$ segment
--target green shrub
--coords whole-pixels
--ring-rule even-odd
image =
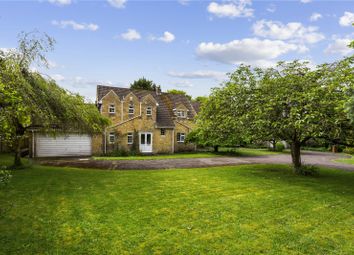
[[[134,150],[130,151],[129,151],[122,149],[117,149],[113,151],[106,154],[105,156],[119,157],[123,157],[134,156],[140,155],[140,153]]]
[[[301,149],[302,150],[312,151],[325,152],[331,151],[331,147],[314,147],[302,146]]]
[[[10,171],[5,168],[7,167],[1,167],[0,172],[0,185],[6,185],[11,181],[9,180],[13,177],[12,176]]]
[[[275,150],[278,152],[280,152],[284,151],[285,147],[283,143],[279,142],[277,142],[275,146]]]
[[[354,155],[354,148],[350,147],[345,147],[347,148],[343,149],[343,152],[349,154]]]
[[[343,152],[346,147],[342,145],[339,145],[338,148],[337,152]]]
[[[316,176],[320,175],[318,173],[318,168],[316,166],[310,165],[303,165],[298,169],[297,168],[296,172],[301,175],[308,176]]]

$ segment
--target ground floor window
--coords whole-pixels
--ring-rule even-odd
[[[131,132],[130,131],[127,135],[127,143],[129,144],[133,144],[133,133]]]
[[[185,141],[185,133],[177,133],[177,142],[182,143]]]
[[[166,130],[163,128],[161,128],[160,133],[161,136],[165,136]]]
[[[110,132],[109,135],[109,143],[111,144],[115,143],[116,137],[115,138],[115,133],[114,132]]]

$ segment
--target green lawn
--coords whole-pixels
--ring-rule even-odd
[[[263,254],[353,254],[354,246],[354,173],[321,169],[319,178],[294,176],[289,167],[276,165],[248,165],[243,166],[202,169],[132,171],[108,171],[34,166],[30,169],[15,171],[10,185],[0,188],[0,254],[6,254]]]
[[[170,154],[152,155],[126,156],[118,156],[120,157],[112,156],[107,156],[93,157],[94,159],[99,160],[149,160],[168,159],[172,159],[195,158],[206,158],[226,156],[255,156],[270,155],[275,154],[278,152],[273,152],[266,149],[260,149],[240,148],[234,149],[224,148],[220,148],[220,153],[206,152],[198,152],[180,153]]]
[[[352,164],[353,166],[354,162],[354,157],[349,157],[351,158],[345,158],[334,160],[337,162],[349,164]]]

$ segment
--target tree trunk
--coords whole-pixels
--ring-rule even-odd
[[[220,145],[215,145],[214,148],[214,152],[218,152],[219,146]]]
[[[298,141],[293,141],[291,144],[291,150],[292,162],[294,167],[295,173],[300,173],[301,163],[301,150],[300,152],[301,147],[301,143]]]
[[[22,166],[21,157],[21,144],[25,137],[25,134],[26,128],[23,127],[21,123],[17,123],[16,128],[16,136],[14,137],[13,150],[15,154],[14,163],[14,167],[20,167]]]
[[[15,167],[20,167],[22,166],[21,155],[21,141],[19,138],[16,142],[15,146],[14,150],[15,149],[14,166]]]
[[[276,151],[276,140],[272,140],[270,141],[271,145],[271,149],[272,151]]]
[[[337,153],[338,151],[338,146],[336,145],[332,145],[332,153]]]

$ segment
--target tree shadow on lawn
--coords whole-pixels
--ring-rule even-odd
[[[237,147],[239,148],[220,148],[219,152],[210,151],[208,152],[219,156],[238,157],[265,157],[274,155],[285,154],[289,154],[290,152],[289,150],[285,150],[282,152],[273,151],[266,149],[258,149],[242,147]]]
[[[308,176],[296,175],[290,165],[282,165],[259,164],[255,165],[245,165],[233,175],[225,174],[224,176],[235,180],[241,176],[243,177],[258,178],[264,180],[259,182],[269,186],[269,184],[280,185],[285,183],[287,187],[292,188],[296,187],[300,191],[312,189],[317,192],[326,193],[334,193],[335,195],[348,196],[354,199],[354,173],[331,168],[317,167],[318,176]],[[240,166],[236,166],[236,170]]]

